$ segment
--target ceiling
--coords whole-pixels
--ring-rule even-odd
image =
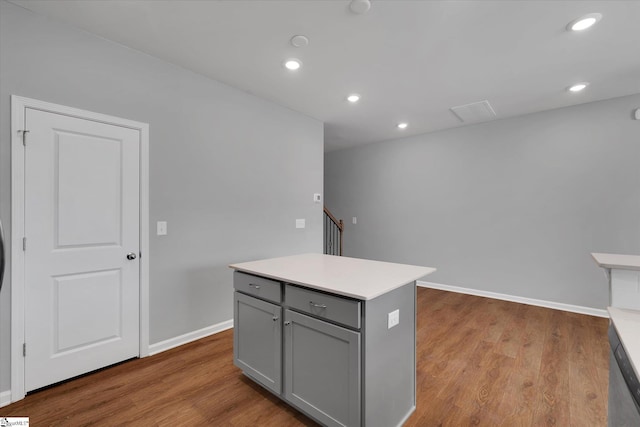
[[[497,119],[631,94],[640,93],[640,1],[484,1],[432,1],[372,0],[368,14],[352,13],[349,0],[230,1],[64,0],[11,0],[14,4],[63,20],[77,27],[212,78],[325,122],[325,147],[327,151],[465,125],[449,108],[488,99]],[[569,22],[592,11],[604,15],[598,24],[582,33],[565,30]],[[284,68],[282,62],[291,57],[299,58],[304,65],[295,73]],[[591,84],[581,93],[568,93],[567,86],[584,80]],[[309,40],[307,47],[295,48],[289,41],[295,35],[305,35]],[[360,101],[352,105],[345,98],[351,93],[361,94]],[[395,126],[402,120],[410,125],[402,131]]]

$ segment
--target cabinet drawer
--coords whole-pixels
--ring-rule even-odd
[[[361,305],[360,301],[334,296],[308,289],[286,284],[285,289],[285,304],[290,307],[295,309],[312,315],[319,318],[325,319],[358,329],[361,327]]]
[[[281,286],[280,282],[265,278],[251,275],[237,271],[234,271],[234,287],[237,291],[260,298],[278,303],[281,303]]]

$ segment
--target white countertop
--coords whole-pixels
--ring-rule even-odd
[[[230,264],[231,268],[241,271],[275,279],[362,300],[370,300],[429,274],[435,271],[435,268],[416,266],[321,254],[304,254],[242,263]]]
[[[616,269],[640,270],[640,256],[636,255],[609,254],[605,253],[591,253],[592,257],[599,266],[603,268]]]
[[[640,311],[627,309],[623,309],[612,307],[608,307],[610,318],[620,338],[622,344],[630,360],[636,375],[640,378]]]

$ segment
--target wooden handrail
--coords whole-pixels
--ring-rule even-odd
[[[341,230],[339,231],[343,231],[344,225],[342,220],[337,220],[333,214],[328,210],[326,206],[324,207],[324,211],[338,228]]]

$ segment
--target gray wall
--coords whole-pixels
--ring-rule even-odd
[[[632,120],[632,111],[640,106],[640,94],[626,97],[518,117],[329,153],[325,155],[325,199],[327,207],[345,221],[345,255],[350,256],[437,267],[438,271],[424,279],[436,283],[601,309],[607,307],[608,295],[604,274],[591,259],[590,252],[640,254],[640,121]],[[353,216],[357,216],[357,225],[350,223]]]
[[[297,253],[322,251],[322,205],[313,203],[313,193],[322,193],[323,159],[323,127],[322,123],[183,69],[32,13],[0,0],[0,217],[10,238],[10,95],[14,94],[144,122],[150,123],[150,340],[152,344],[227,320],[232,319],[232,272],[226,267],[229,263]],[[6,278],[0,297],[0,392],[10,389],[10,284]],[[160,238],[154,234],[157,220],[168,220],[168,235]],[[295,218],[307,218],[307,229],[295,229]]]

